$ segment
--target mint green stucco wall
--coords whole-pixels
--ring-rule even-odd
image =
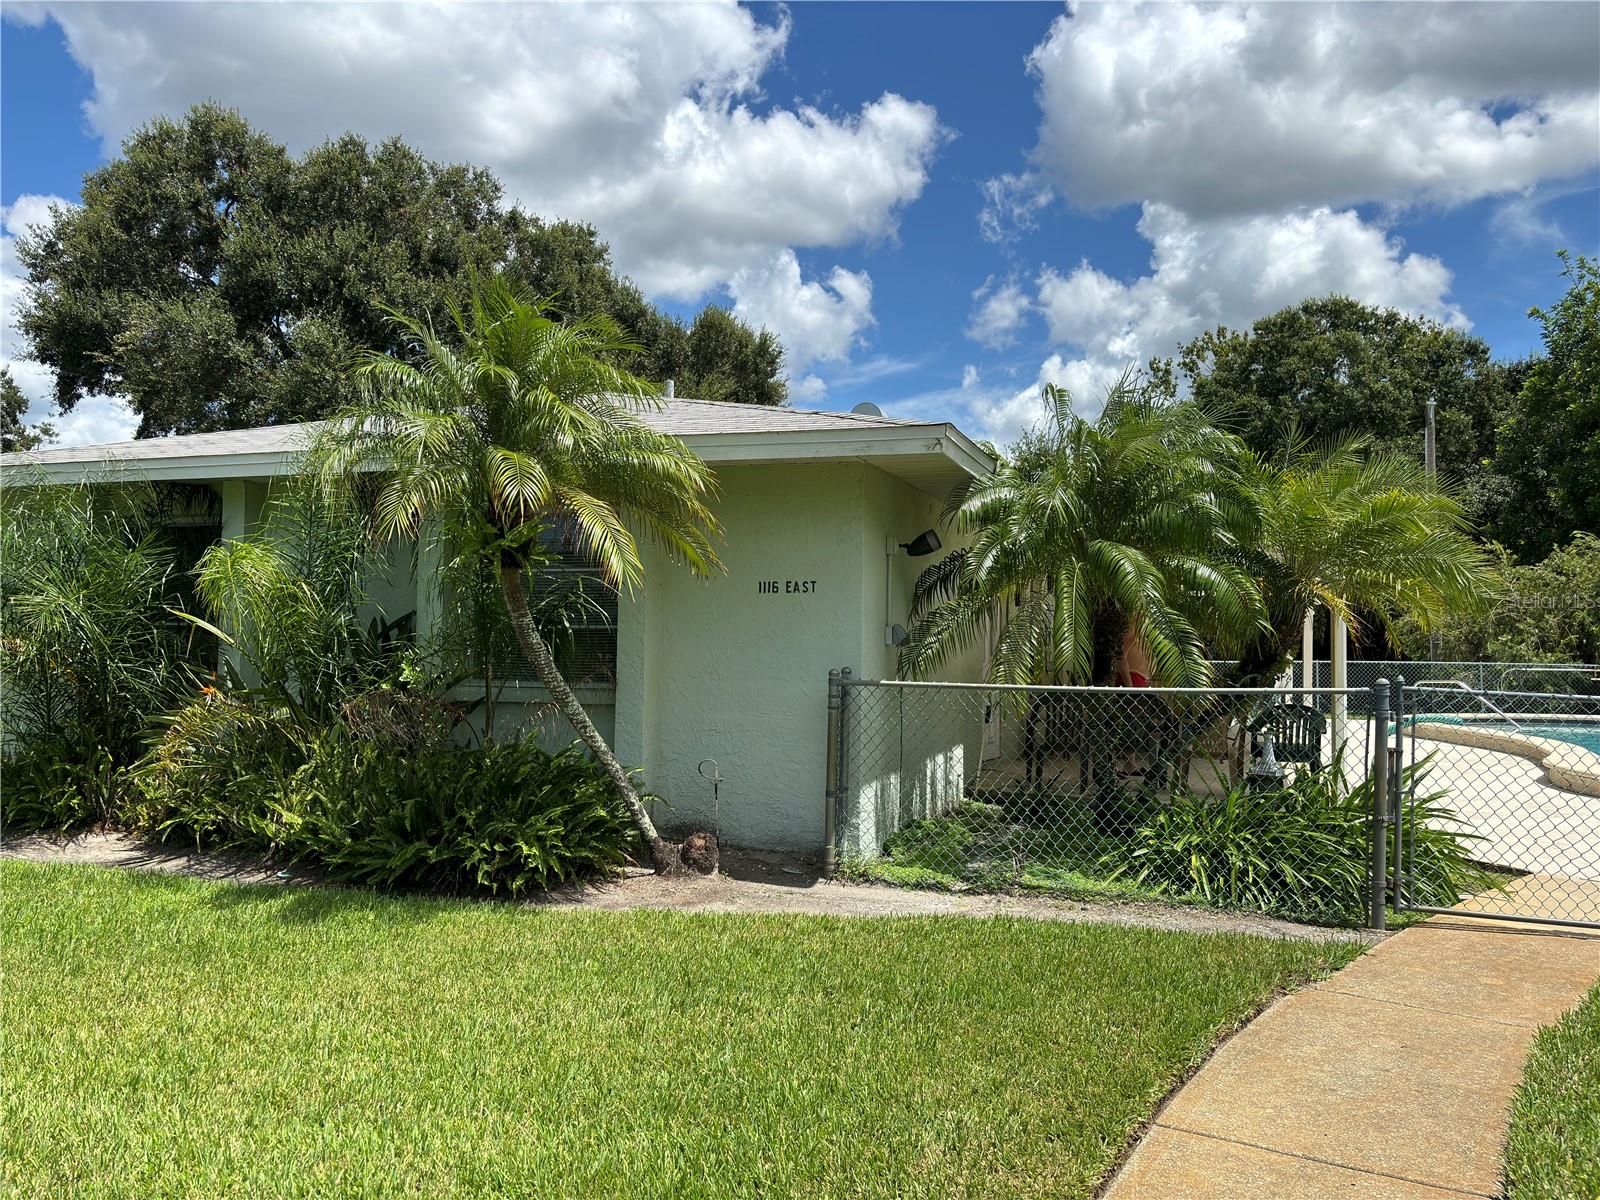
[[[645,787],[663,797],[657,819],[668,829],[708,828],[715,823],[710,784],[696,773],[701,759],[716,758],[723,778],[720,815],[721,835],[732,844],[820,851],[826,759],[827,677],[830,668],[850,667],[859,678],[895,678],[895,650],[883,640],[886,623],[907,623],[911,590],[918,572],[936,559],[886,558],[886,538],[904,543],[937,523],[942,502],[863,462],[744,466],[719,470],[724,574],[699,581],[655,551],[647,555],[645,589],[619,614],[619,657],[615,720],[616,748],[623,761],[643,765]],[[777,592],[762,592],[763,581],[777,581]],[[791,592],[790,581],[815,587]]]
[[[719,824],[726,841],[752,846],[818,849],[821,844],[827,681],[829,667],[862,664],[867,599],[861,575],[869,467],[853,463],[743,465],[718,471],[720,494],[716,508],[725,536],[718,552],[727,570],[709,580],[698,580],[654,551],[648,555],[644,590],[620,612],[616,733],[619,756],[644,767],[646,787],[664,798],[657,819],[670,830]],[[716,758],[723,778],[720,818],[711,809],[711,785],[696,773],[699,761]],[[762,581],[776,581],[776,593],[762,592]]]
[[[964,784],[978,771],[983,735],[983,697],[970,692],[856,687],[846,691],[843,718],[847,749],[846,776],[839,800],[839,847],[846,856],[875,854],[891,833],[911,822],[944,813],[962,800]],[[897,679],[897,652],[884,641],[884,611],[891,613],[887,620],[909,625],[908,612],[917,575],[955,547],[958,538],[939,520],[944,503],[877,471],[867,479],[866,524],[872,535],[864,548],[863,577],[868,597],[861,679]],[[934,675],[940,680],[974,682],[982,678],[982,639],[944,664]],[[927,528],[935,528],[946,545],[938,554],[913,560],[897,547]],[[887,536],[897,545],[887,577],[884,569]]]

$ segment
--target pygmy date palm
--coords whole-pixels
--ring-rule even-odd
[[[540,535],[559,522],[575,532],[578,545],[615,588],[628,593],[641,584],[643,571],[633,531],[642,533],[699,574],[718,566],[711,543],[717,527],[708,505],[714,485],[710,469],[679,440],[650,429],[642,415],[657,403],[654,386],[609,363],[617,354],[636,349],[615,322],[603,315],[563,323],[498,279],[476,288],[469,307],[452,309],[448,337],[415,319],[394,315],[407,343],[401,354],[371,353],[358,365],[363,400],[331,422],[313,457],[327,479],[376,472],[378,482],[372,510],[380,537],[410,536],[428,528],[450,542],[452,552],[478,555],[495,572],[521,649],[554,702],[601,764],[650,849],[658,871],[668,868],[676,856],[659,834],[624,770],[563,677],[530,611],[523,575],[541,562]]]
[[[1238,537],[1242,565],[1260,580],[1267,611],[1267,623],[1246,645],[1232,674],[1234,683],[1266,685],[1286,666],[1299,644],[1304,613],[1323,605],[1353,624],[1362,611],[1382,620],[1403,611],[1427,627],[1451,610],[1472,609],[1485,601],[1493,586],[1492,564],[1484,548],[1470,536],[1460,501],[1428,477],[1421,465],[1402,455],[1370,451],[1368,439],[1358,438],[1319,448],[1302,448],[1275,462],[1246,453],[1240,460],[1241,484],[1252,499]]]
[[[1136,623],[1161,683],[1195,684],[1207,678],[1207,642],[1238,644],[1253,633],[1262,616],[1259,596],[1231,541],[1241,497],[1231,465],[1240,447],[1193,405],[1166,403],[1144,396],[1131,376],[1113,387],[1101,415],[1091,422],[1074,413],[1066,390],[1046,386],[1047,420],[1012,449],[995,473],[963,487],[953,497],[946,517],[971,542],[924,573],[913,596],[913,628],[900,660],[906,674],[924,674],[979,640],[994,637],[990,673],[993,682],[1022,684],[1111,683],[1129,623]]]

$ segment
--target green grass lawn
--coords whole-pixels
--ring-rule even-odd
[[[1595,1200],[1600,1197],[1600,990],[1598,986],[1580,1006],[1538,1034],[1528,1061],[1523,1081],[1514,1095],[1506,1155],[1506,1181],[1509,1200]]]
[[[4,1079],[0,1153],[9,1194],[32,1197],[1087,1196],[1161,1097],[1227,1031],[1272,995],[1350,960],[1356,947],[1013,920],[836,918],[555,911],[501,904],[385,898],[358,891],[242,887],[109,869],[0,863],[4,918]]]

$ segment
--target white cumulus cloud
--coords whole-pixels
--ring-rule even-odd
[[[95,84],[85,115],[110,152],[135,127],[157,114],[177,116],[193,103],[219,97],[297,151],[350,129],[371,139],[399,135],[433,158],[489,166],[505,183],[509,196],[538,213],[590,221],[610,241],[617,264],[651,293],[692,301],[786,248],[836,246],[893,236],[900,209],[921,194],[942,133],[933,107],[888,92],[855,111],[831,112],[804,105],[759,109],[761,76],[780,58],[790,32],[787,15],[768,25],[733,3],[683,5],[289,4],[263,5],[45,5]]]
[[[1032,308],[1032,303],[1019,281],[1013,278],[1000,281],[991,276],[971,295],[975,305],[966,329],[967,337],[991,349],[999,349],[1015,343],[1018,332]]]
[[[737,271],[728,283],[736,314],[751,324],[772,330],[785,344],[787,369],[795,376],[817,363],[844,361],[873,319],[871,309],[872,283],[868,274],[834,267],[825,282],[803,280],[796,252],[785,248],[758,265]]]
[[[1199,217],[1282,211],[1295,206],[1465,201],[1591,170],[1600,162],[1600,7],[1593,4],[1317,4],[1209,5],[1080,4],[1058,20],[1028,58],[1043,115],[1034,164],[1073,203],[1091,208],[1155,200]]]
[[[1257,318],[1310,297],[1338,293],[1466,328],[1469,321],[1449,296],[1452,274],[1437,257],[1406,252],[1402,243],[1349,210],[1311,209],[1285,215],[1199,220],[1162,204],[1145,204],[1137,230],[1151,245],[1150,272],[1127,281],[1114,278],[1084,260],[1066,273],[1047,267],[1037,277],[1037,306],[1058,349],[1045,360],[1034,383],[1016,392],[989,393],[974,400],[971,421],[983,435],[1006,440],[1038,418],[1038,390],[1046,382],[1068,387],[1080,412],[1097,411],[1108,387],[1129,367],[1142,367],[1152,356],[1170,356],[1184,343],[1218,324],[1241,329]]]

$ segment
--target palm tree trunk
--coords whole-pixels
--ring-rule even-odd
[[[522,583],[520,566],[503,563],[500,570],[504,598],[520,645],[540,681],[604,770],[650,851],[654,868],[658,874],[668,873],[679,864],[676,849],[662,838],[634,789],[626,773],[559,671],[550,648],[539,633],[530,613]]]

